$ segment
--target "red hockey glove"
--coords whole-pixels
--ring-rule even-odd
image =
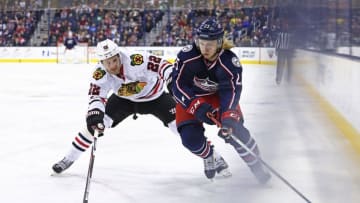
[[[229,135],[230,134],[232,134],[235,129],[237,125],[239,125],[240,120],[242,117],[242,115],[240,111],[236,110],[229,110],[222,113],[221,120],[221,125],[222,127],[218,134],[221,137],[225,137]]]
[[[187,112],[194,115],[199,121],[204,122],[210,125],[214,125],[215,124],[208,116],[209,113],[213,114],[215,111],[215,109],[209,104],[204,101],[205,100],[201,98],[197,98],[192,101],[190,105],[186,111]]]

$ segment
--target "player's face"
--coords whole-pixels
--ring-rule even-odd
[[[116,75],[120,73],[120,69],[121,65],[120,57],[117,55],[116,55],[112,57],[104,60],[102,62],[103,65],[109,73]]]
[[[217,40],[209,40],[199,39],[199,46],[201,53],[205,59],[212,61],[216,59],[217,55],[217,50],[218,44]]]

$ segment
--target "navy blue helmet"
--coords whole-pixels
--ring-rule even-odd
[[[209,18],[204,21],[201,24],[198,28],[197,30],[197,34],[198,38],[207,40],[211,40],[222,39],[224,35],[224,30],[221,25],[220,22],[219,24],[215,18]]]

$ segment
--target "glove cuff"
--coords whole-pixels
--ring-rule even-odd
[[[99,115],[103,112],[99,109],[91,109],[93,110],[89,110],[87,114],[87,116],[90,116]]]
[[[228,119],[232,119],[236,121],[240,121],[240,120],[242,116],[241,112],[240,112],[237,110],[227,110],[229,111],[224,111],[226,112],[222,113],[221,118],[221,120]]]
[[[205,103],[205,100],[204,99],[200,97],[201,98],[197,98],[192,101],[186,111],[186,112],[191,114],[194,115],[196,111],[201,105],[201,104]]]

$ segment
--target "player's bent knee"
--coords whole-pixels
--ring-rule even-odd
[[[196,150],[202,147],[203,143],[205,143],[206,139],[204,135],[204,130],[202,126],[198,124],[187,124],[189,125],[185,125],[180,128],[179,129],[180,135],[182,140],[182,144],[187,148],[192,151]]]

